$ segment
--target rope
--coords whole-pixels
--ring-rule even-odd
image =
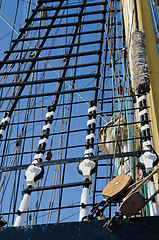
[[[5,0],[3,4],[3,10],[4,12],[5,4],[6,4],[6,0]],[[0,23],[1,21],[1,20],[0,18]],[[0,10],[1,12],[1,8]],[[1,14],[0,16],[1,17]]]
[[[153,175],[159,172],[159,167],[158,167],[154,170],[147,176],[141,180],[135,183],[129,187],[131,189],[133,186],[138,185],[133,189],[131,191],[127,196],[128,197],[133,193],[137,191],[141,186],[143,186],[144,183],[151,179]]]

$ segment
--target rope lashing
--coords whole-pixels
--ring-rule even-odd
[[[148,114],[146,100],[146,95],[139,95],[138,98],[139,113],[141,124],[141,131],[143,143],[143,148],[147,146],[148,146],[152,147],[150,131],[150,128],[148,118]]]
[[[6,127],[10,121],[9,113],[8,112],[4,113],[4,114],[0,123],[0,139],[3,137]]]
[[[86,144],[84,154],[85,160],[89,157],[93,156],[94,154],[94,144],[95,136],[96,120],[96,116],[97,110],[96,101],[92,101],[92,99],[89,104],[88,113],[87,127]],[[77,169],[80,174],[83,175],[81,168],[82,165],[85,164],[85,161],[80,162]],[[91,175],[96,171],[96,167],[95,163],[92,162],[94,161],[89,161],[93,163],[93,165],[92,169],[90,173]]]
[[[44,154],[44,153],[48,139],[51,127],[52,121],[53,123],[53,118],[55,114],[55,106],[53,105],[54,106],[50,106],[49,105],[48,110],[46,114],[46,117],[45,124],[42,129],[42,133],[38,144],[38,148],[36,152],[36,155],[34,156],[34,160],[38,160],[36,161],[41,162],[43,158]]]
[[[94,154],[94,143],[95,135],[96,119],[97,108],[95,102],[96,101],[90,101],[90,105],[88,109],[88,114],[87,129],[86,144],[85,153],[84,151],[84,156],[93,156]]]
[[[132,37],[132,61],[133,81],[133,85],[136,92],[137,92],[138,98],[139,113],[141,124],[141,131],[143,143],[143,148],[147,146],[152,147],[150,132],[150,128],[148,118],[148,114],[146,100],[146,94],[149,93],[150,89],[150,82],[149,71],[146,56],[145,35],[146,34],[142,31],[137,30],[133,32]]]

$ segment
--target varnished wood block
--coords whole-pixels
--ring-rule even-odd
[[[119,175],[110,182],[107,184],[102,193],[103,197],[105,197],[109,198],[114,202],[118,202],[118,198],[119,200],[119,201],[124,198],[125,194],[126,191],[127,193],[127,189],[128,187],[132,182],[133,181],[131,176],[122,174],[120,175]]]

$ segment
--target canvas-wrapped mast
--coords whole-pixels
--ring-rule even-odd
[[[146,57],[145,35],[146,34],[142,31],[136,30],[132,33],[132,37],[131,39],[132,43],[131,47],[132,63],[133,81],[133,85],[134,89],[137,93],[145,93],[143,94],[149,93],[150,89],[150,79],[148,65]]]
[[[136,30],[132,33],[131,46],[131,51],[132,63],[133,82],[134,90],[135,90],[138,97],[139,115],[141,123],[141,130],[143,141],[143,148],[148,147],[152,148],[151,138],[150,133],[150,129],[148,115],[146,99],[146,95],[150,92],[150,79],[148,65],[146,57],[145,35],[146,34],[142,31]]]

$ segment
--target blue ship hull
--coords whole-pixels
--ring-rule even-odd
[[[14,228],[16,227],[6,228],[0,228],[0,240],[16,240],[14,239],[22,240],[51,240],[51,239],[55,240],[59,240],[63,239],[68,240],[116,240],[142,240],[140,239],[148,240],[152,239],[153,240],[159,240],[159,217],[147,217],[145,218],[133,218],[129,221],[123,221],[121,225],[119,225],[113,233],[110,232],[103,227],[105,220],[98,221],[84,222],[77,222],[54,224],[42,225],[38,225],[26,227],[22,227]]]

